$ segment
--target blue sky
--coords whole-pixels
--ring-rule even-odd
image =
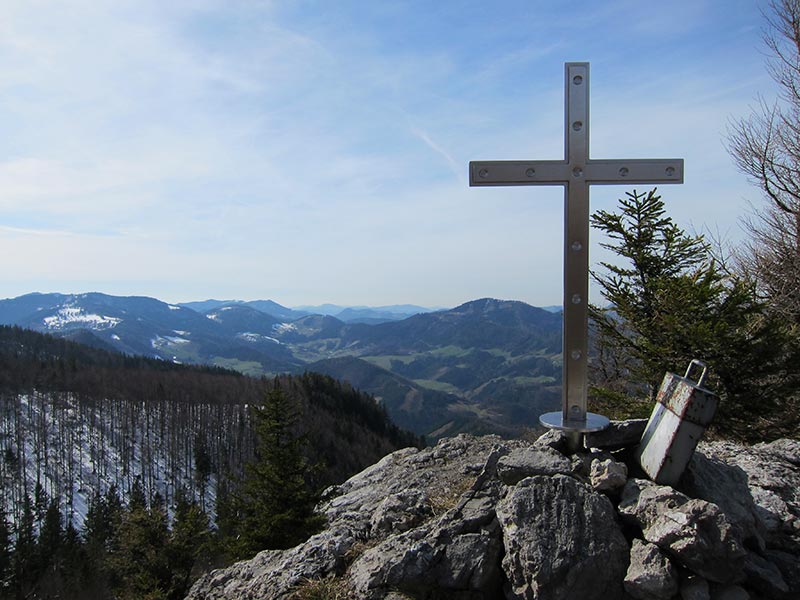
[[[403,303],[448,307],[486,295],[543,305],[560,304],[563,194],[560,188],[468,188],[467,165],[470,160],[563,158],[563,63],[590,61],[592,158],[685,158],[685,185],[660,188],[672,217],[688,230],[718,232],[734,241],[741,239],[739,220],[761,196],[735,169],[723,143],[729,119],[745,116],[759,93],[770,99],[776,91],[763,66],[761,2],[732,0],[643,1],[467,1],[3,0],[0,12],[0,297],[47,291],[148,295],[174,302],[210,298],[271,299],[286,305],[325,303],[378,305]],[[611,209],[629,187],[592,187],[592,209]],[[606,259],[593,236],[592,261]]]

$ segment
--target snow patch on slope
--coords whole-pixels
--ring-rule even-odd
[[[273,324],[273,329],[278,333],[285,333],[291,331],[296,331],[296,325],[289,323],[279,323],[274,325]]]
[[[44,318],[43,323],[46,328],[52,330],[60,330],[75,324],[85,324],[91,328],[97,330],[101,330],[113,328],[121,322],[121,319],[95,314],[85,313],[81,307],[64,307],[59,309],[56,315]]]
[[[243,332],[237,334],[236,337],[245,341],[255,343],[261,341],[269,341],[280,345],[280,341],[272,337],[266,336],[259,334],[251,332]]]
[[[164,336],[156,335],[155,338],[151,339],[151,346],[156,349],[164,348],[169,346],[187,344],[191,341],[180,337],[170,336]]]

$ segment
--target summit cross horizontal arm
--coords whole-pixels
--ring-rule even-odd
[[[525,161],[472,161],[469,166],[470,186],[516,186],[561,185],[565,188],[563,318],[563,375],[562,412],[541,415],[540,420],[545,426],[569,431],[574,446],[581,432],[600,430],[608,424],[608,418],[587,412],[588,372],[588,356],[589,206],[589,187],[593,184],[670,184],[683,183],[683,159],[589,159],[589,63],[565,63],[565,151],[563,160]]]
[[[472,161],[470,165],[470,186],[520,186],[568,184],[575,179],[574,166],[565,161]],[[590,184],[632,184],[683,183],[683,161],[679,159],[632,159],[627,161],[615,160],[588,160],[583,165],[583,180]]]

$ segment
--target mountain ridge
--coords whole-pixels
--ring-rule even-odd
[[[204,364],[232,368],[249,375],[269,375],[310,369],[316,363],[330,375],[345,380],[357,373],[361,377],[352,383],[381,398],[390,380],[392,389],[387,406],[395,421],[416,423],[415,432],[428,435],[454,427],[456,431],[518,433],[522,423],[536,423],[538,414],[556,407],[560,387],[561,315],[516,301],[484,298],[467,302],[452,309],[418,314],[403,319],[376,323],[348,323],[330,315],[305,314],[293,320],[284,320],[285,313],[271,316],[262,310],[265,304],[219,302],[204,312],[142,296],[118,297],[94,292],[83,294],[32,294],[0,301],[0,324],[18,325],[39,331],[81,339],[94,346],[181,363]],[[359,359],[383,370],[380,374],[350,361],[335,361],[346,357]],[[420,405],[405,403],[402,393],[418,398]],[[451,408],[446,410],[437,404],[447,397]],[[413,415],[403,412],[414,405]]]
[[[280,319],[292,321],[304,316],[313,315],[331,316],[348,323],[366,323],[373,324],[404,319],[412,315],[440,310],[409,304],[390,305],[373,307],[364,305],[344,306],[327,303],[319,305],[304,305],[290,308],[282,305],[272,300],[254,300],[250,301],[209,299],[202,301],[193,301],[177,303],[177,305],[188,308],[204,314],[214,309],[218,309],[227,306],[246,306]]]

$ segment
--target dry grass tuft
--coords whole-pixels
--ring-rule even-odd
[[[348,582],[343,577],[328,577],[321,579],[308,579],[301,583],[288,597],[289,600],[356,600],[356,597]]]
[[[475,481],[475,478],[464,478],[450,484],[437,489],[428,495],[428,501],[433,511],[436,516],[443,514],[457,505],[462,495],[471,488]]]

